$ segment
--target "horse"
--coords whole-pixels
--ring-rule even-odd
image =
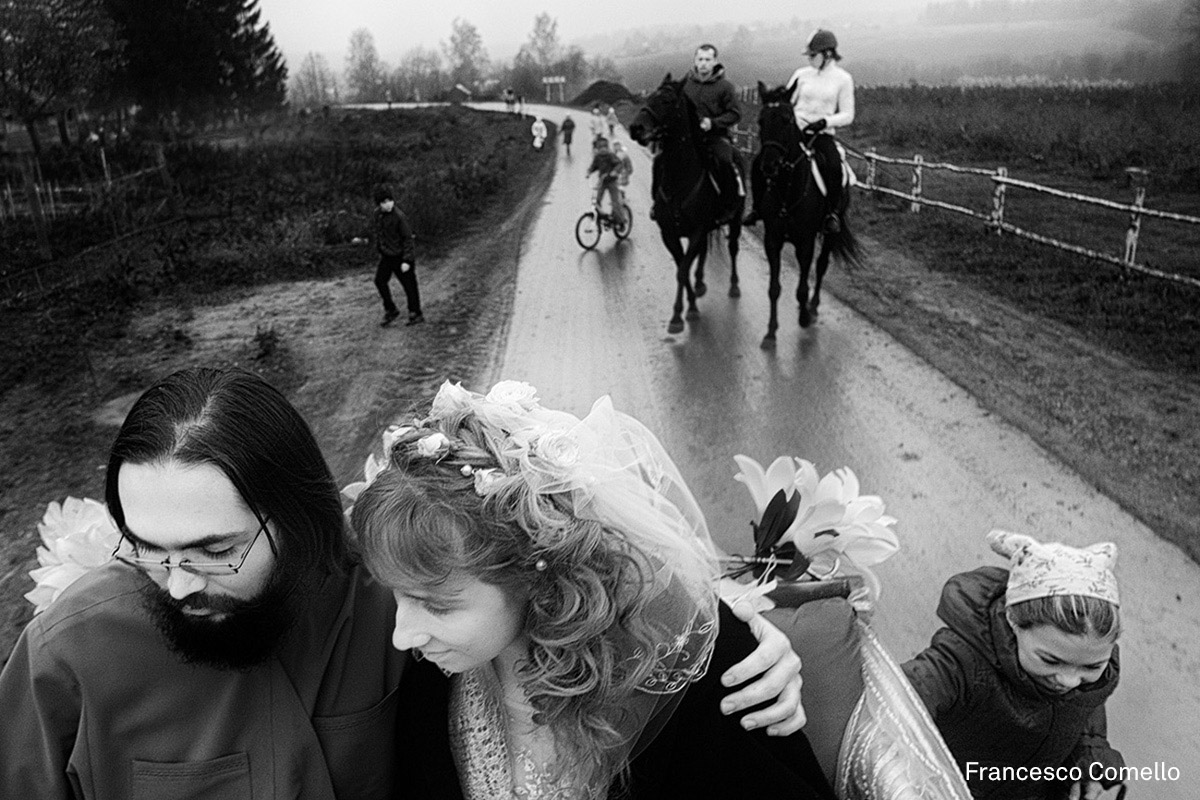
[[[767,332],[762,342],[763,349],[774,347],[777,328],[777,302],[781,293],[780,266],[782,249],[786,241],[793,243],[800,272],[796,296],[799,307],[799,325],[808,328],[818,313],[821,285],[832,254],[852,265],[858,258],[857,240],[845,220],[851,196],[848,187],[842,192],[838,210],[843,221],[839,233],[823,233],[816,266],[816,276],[810,301],[808,284],[816,240],[828,211],[825,196],[817,182],[812,150],[795,120],[792,101],[795,85],[768,89],[760,80],[758,87],[761,106],[758,120],[760,148],[752,169],[753,191],[761,194],[764,249],[769,263],[769,283],[770,315]]]
[[[695,301],[707,292],[703,271],[708,248],[708,233],[717,229],[722,200],[708,166],[709,162],[695,106],[683,91],[684,80],[674,81],[668,73],[660,86],[649,96],[629,127],[630,136],[641,145],[654,144],[657,150],[654,160],[653,184],[655,188],[653,200],[654,217],[659,227],[662,240],[675,261],[677,290],[668,332],[677,334],[683,330],[683,297],[686,292],[688,304],[687,318],[692,321],[700,316]],[[736,264],[741,227],[742,197],[737,214],[729,224],[728,245],[731,269],[729,297],[740,297],[740,290]],[[691,264],[698,264],[694,285],[691,279]],[[688,239],[686,251],[681,239]]]

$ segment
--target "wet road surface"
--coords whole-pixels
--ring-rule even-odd
[[[1133,767],[1176,766],[1183,779],[1133,785],[1134,797],[1191,799],[1200,776],[1200,568],[1016,430],[978,405],[966,392],[826,293],[816,325],[802,332],[796,321],[796,267],[785,265],[777,347],[769,352],[759,347],[767,322],[766,265],[757,237],[743,233],[739,264],[742,298],[727,298],[729,269],[724,239],[715,243],[707,271],[708,294],[699,301],[701,317],[676,336],[665,332],[674,296],[673,266],[649,213],[650,158],[620,130],[636,164],[628,194],[635,220],[631,237],[621,244],[607,231],[595,251],[582,251],[573,236],[575,221],[591,202],[585,173],[591,158],[586,115],[575,110],[576,134],[570,157],[557,140],[557,173],[522,253],[515,304],[502,361],[490,379],[510,378],[532,382],[547,405],[583,414],[603,393],[658,433],[701,501],[718,544],[730,552],[749,552],[753,505],[745,488],[734,480],[733,454],[744,453],[765,464],[780,454],[812,460],[822,474],[845,465],[857,472],[864,494],[880,494],[896,524],[902,551],[877,569],[884,591],[872,625],[900,661],[925,646],[938,624],[934,612],[941,585],[953,573],[1000,562],[982,540],[989,528],[1000,527],[1078,545],[1105,540],[1118,543],[1123,620],[1121,685],[1108,705],[1110,739]],[[526,109],[559,124],[568,111],[536,106]]]

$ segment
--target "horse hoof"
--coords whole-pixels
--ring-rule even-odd
[[[669,334],[676,334],[681,333],[684,329],[684,322],[680,319],[672,319],[669,324],[667,329]]]
[[[799,324],[801,328],[806,328],[810,326],[812,322],[811,317],[806,308],[799,314]]]
[[[734,298],[740,298],[741,294],[740,288],[736,285],[731,285],[728,293],[729,297]]]
[[[702,281],[697,281],[694,287],[694,293],[697,298],[703,297],[707,292],[707,288],[706,284]]]
[[[698,309],[692,308],[686,312],[686,319],[691,320],[696,320],[700,318],[700,314]]]
[[[761,349],[768,350],[774,350],[776,345],[776,339],[774,334],[767,334],[763,339],[760,345]]]

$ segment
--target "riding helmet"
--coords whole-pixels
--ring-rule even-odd
[[[838,46],[837,40],[834,34],[830,31],[823,29],[817,29],[810,37],[806,46],[806,52],[811,53],[819,53],[831,50],[836,50]]]

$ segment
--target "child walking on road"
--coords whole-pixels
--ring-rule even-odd
[[[991,800],[1096,800],[1102,791],[1118,783],[1125,761],[1107,742],[1105,703],[1118,684],[1119,595],[1113,568],[1117,553],[1116,544],[1102,543],[1080,549],[1057,543],[1040,543],[1031,537],[997,530],[986,537],[993,550],[1010,559],[1010,570],[987,566],[951,577],[944,588],[937,614],[947,625],[935,634],[929,647],[902,666],[905,673],[924,702],[959,765],[975,798]]]
[[[406,218],[396,206],[393,192],[388,186],[380,186],[375,190],[374,201],[378,207],[375,217],[375,239],[380,258],[375,277],[375,283],[386,311],[381,325],[387,327],[401,314],[394,302],[389,287],[390,279],[393,274],[397,277],[406,295],[408,315],[407,325],[413,325],[424,321],[415,269],[414,248],[414,235]]]

